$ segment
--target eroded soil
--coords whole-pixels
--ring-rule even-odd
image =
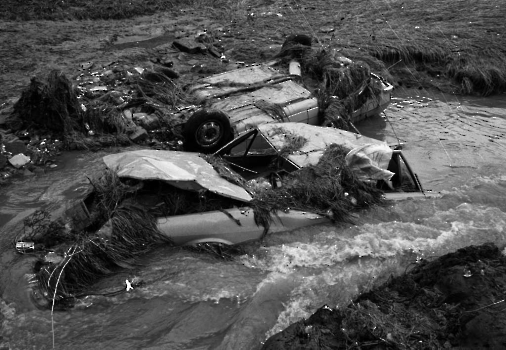
[[[464,248],[431,261],[422,261],[407,273],[391,280],[378,288],[359,296],[353,303],[342,309],[333,309],[327,306],[322,307],[306,320],[300,321],[268,339],[262,349],[267,350],[296,349],[388,349],[392,348],[411,349],[506,349],[506,324],[504,291],[506,286],[506,257],[493,245],[484,245]]]

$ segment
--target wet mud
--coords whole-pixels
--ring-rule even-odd
[[[504,291],[506,284],[506,258],[498,248],[492,245],[467,247],[430,261],[420,261],[405,274],[390,280],[379,287],[360,295],[350,304],[342,309],[334,309],[325,305],[308,318],[293,324],[281,332],[274,335],[265,342],[262,350],[307,349],[389,349],[393,348],[418,349],[456,348],[461,349],[502,349],[506,347],[506,323]]]

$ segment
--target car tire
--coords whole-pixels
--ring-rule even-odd
[[[194,113],[185,124],[183,130],[183,136],[185,140],[184,145],[185,150],[194,152],[209,153],[213,153],[223,146],[233,138],[232,127],[231,129],[230,121],[226,114],[220,111],[203,109]]]

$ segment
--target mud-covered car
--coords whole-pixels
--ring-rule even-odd
[[[281,122],[295,122],[316,125],[333,126],[333,121],[322,116],[322,101],[302,83],[298,63],[294,61],[291,65],[297,67],[288,73],[283,73],[267,64],[257,64],[206,77],[189,90],[199,103],[199,108],[191,107],[181,113],[184,117],[183,133],[185,150],[212,153],[240,134],[261,124]],[[393,86],[376,74],[370,73],[361,80],[357,91],[354,90],[356,105],[350,115],[352,123],[380,113],[390,104]],[[373,91],[368,96],[364,91]],[[335,95],[328,98],[337,98]]]
[[[336,219],[355,206],[366,206],[373,203],[357,203],[359,195],[353,195],[355,183],[346,188],[337,177],[342,173],[336,172],[333,186],[341,186],[342,193],[335,189],[330,192],[329,207],[315,205],[309,206],[289,200],[285,203],[276,203],[276,207],[268,207],[268,203],[261,203],[266,192],[286,191],[289,196],[296,178],[293,174],[305,168],[318,169],[324,156],[331,146],[338,146],[345,155],[341,168],[347,167],[355,179],[368,185],[373,190],[381,190],[382,199],[402,199],[425,196],[418,180],[400,150],[393,149],[384,142],[342,130],[294,123],[268,123],[246,132],[213,155],[206,155],[188,152],[144,150],[118,153],[104,157],[104,162],[119,178],[144,183],[137,192],[151,198],[144,206],[157,206],[164,202],[163,196],[176,189],[201,202],[208,200],[210,195],[215,202],[222,198],[219,209],[201,212],[192,206],[193,213],[186,212],[181,215],[162,215],[157,218],[157,229],[177,245],[188,245],[205,242],[236,244],[259,239],[267,232],[283,231]],[[270,212],[277,211],[267,226],[260,224],[257,210],[265,205]],[[330,212],[333,202],[338,203],[342,201],[350,206],[343,208],[343,213]],[[325,176],[320,174],[306,185],[317,189],[320,181],[326,181]],[[166,184],[155,191],[160,181]],[[165,213],[175,213],[171,208]]]
[[[395,200],[427,196],[400,150],[393,149],[384,142],[339,129],[296,123],[266,123],[246,132],[211,155],[179,151],[137,150],[108,155],[103,158],[106,168],[91,179],[88,192],[68,203],[60,203],[51,214],[64,213],[49,220],[50,215],[37,212],[25,222],[25,228],[15,244],[19,252],[34,252],[40,255],[31,283],[35,303],[45,308],[54,303],[67,306],[86,292],[99,277],[132,265],[137,257],[150,251],[163,242],[173,245],[202,249],[221,255],[240,244],[261,239],[266,235],[323,223],[352,221],[353,212],[390,199]],[[76,192],[74,188],[69,188],[66,193]],[[82,189],[82,180],[75,186]]]

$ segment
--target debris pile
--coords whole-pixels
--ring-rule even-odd
[[[334,144],[329,147],[316,165],[305,167],[287,176],[283,181],[287,183],[280,188],[263,190],[256,195],[252,204],[255,210],[255,220],[267,229],[272,220],[272,215],[279,211],[293,209],[318,213],[327,215],[337,222],[351,222],[350,214],[355,210],[381,203],[383,192],[370,184],[360,181],[346,164],[345,159],[348,150],[339,145]]]
[[[92,149],[116,145],[127,145],[133,143],[142,143],[158,149],[179,149],[182,142],[176,127],[181,124],[185,113],[177,113],[182,106],[188,106],[190,101],[182,89],[173,79],[178,74],[169,68],[161,67],[151,70],[112,63],[104,66],[96,67],[90,61],[81,65],[81,72],[71,80],[61,72],[56,70],[50,72],[45,80],[33,78],[18,100],[10,107],[2,110],[2,114],[8,114],[2,126],[7,130],[0,134],[0,181],[9,178],[20,168],[26,169],[30,172],[45,171],[45,166],[54,167],[56,158],[63,150]]]
[[[52,221],[47,213],[39,212],[25,220],[25,233],[17,238],[17,242],[33,242],[33,250],[43,255],[37,266],[36,274],[37,288],[57,304],[71,306],[74,300],[85,294],[99,277],[113,272],[118,268],[135,262],[135,257],[146,252],[161,240],[170,241],[162,236],[156,225],[156,218],[229,209],[235,207],[244,207],[245,203],[214,194],[209,191],[191,191],[179,189],[167,183],[153,180],[120,179],[112,170],[106,170],[101,176],[91,181],[92,188],[85,200],[86,209],[77,205],[63,217]],[[313,212],[328,216],[337,221],[350,220],[350,213],[357,209],[382,202],[382,191],[371,185],[360,181],[346,165],[345,160],[346,151],[338,146],[329,148],[317,165],[296,171],[284,178],[282,187],[256,186],[253,193],[251,181],[246,181],[232,171],[220,157],[204,156],[213,165],[220,175],[250,191],[254,199],[250,204],[255,214],[255,221],[267,233],[273,218],[277,212],[293,209]],[[207,251],[223,256],[223,252],[203,247]]]
[[[10,111],[9,115],[0,122],[11,140],[0,140],[0,182],[22,170],[26,174],[45,171],[47,166],[54,166],[56,156],[63,150],[90,149],[135,143],[147,145],[156,149],[181,150],[184,141],[183,125],[197,108],[198,101],[188,93],[178,79],[180,74],[172,69],[171,56],[166,53],[168,48],[180,56],[208,54],[215,57],[218,63],[229,62],[222,53],[223,49],[214,39],[214,33],[203,31],[194,36],[180,37],[171,43],[158,46],[150,63],[151,69],[119,62],[104,63],[83,62],[75,76],[69,78],[60,71],[51,71],[45,79],[33,78],[16,103],[9,108],[0,111],[3,116]],[[315,49],[311,47],[311,37],[304,35],[290,35],[277,56],[281,65],[292,59],[298,59],[302,65],[304,82],[318,97],[321,113],[321,124],[349,130],[354,128],[350,120],[352,113],[366,101],[375,98],[379,88],[372,83],[370,68],[365,63],[352,61],[339,55],[334,49]],[[25,143],[24,148],[21,152],[9,150],[10,141]],[[190,70],[197,74],[202,73],[201,68]]]
[[[363,105],[367,100],[374,99],[379,95],[380,87],[375,85],[371,75],[370,66],[364,61],[353,61],[342,55],[334,48],[330,47],[311,49],[312,37],[305,35],[291,35],[287,39],[277,56],[281,58],[281,63],[285,64],[294,59],[300,62],[303,73],[302,75],[304,82],[318,97],[320,109],[323,111],[321,124],[332,126],[346,130],[352,130],[351,119],[352,113]]]

